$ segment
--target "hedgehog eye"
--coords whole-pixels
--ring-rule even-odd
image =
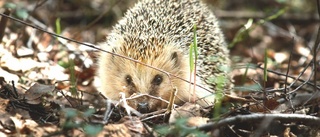
[[[163,77],[161,75],[157,74],[152,81],[152,84],[156,85],[160,85],[162,83],[163,79]]]
[[[132,84],[132,77],[130,75],[126,75],[125,80],[128,85]]]

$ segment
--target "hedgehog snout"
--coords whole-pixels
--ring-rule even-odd
[[[137,110],[142,113],[146,113],[149,112],[149,103],[144,101],[140,102],[138,102],[137,106]]]
[[[161,107],[160,101],[155,99],[153,99],[149,97],[146,95],[143,96],[138,98],[137,98],[133,100],[129,101],[129,105],[131,106],[141,113],[148,113],[156,110],[160,107]]]
[[[140,96],[142,97],[139,97],[133,100],[131,100],[128,102],[130,106],[134,108],[141,113],[146,113],[150,112],[152,108],[151,107],[150,99],[149,98],[145,96]]]

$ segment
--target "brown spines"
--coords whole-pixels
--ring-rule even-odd
[[[145,60],[153,60],[157,58],[161,54],[163,54],[163,46],[168,43],[164,43],[164,39],[162,38],[153,38],[155,37],[147,38],[143,39],[143,38],[134,37],[124,38],[124,43],[122,43],[126,46],[122,46],[117,49],[118,51],[114,53],[121,53],[124,55],[129,57],[140,61],[145,62]]]

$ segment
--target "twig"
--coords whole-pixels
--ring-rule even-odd
[[[291,43],[292,45],[292,47],[290,51],[290,54],[289,58],[288,63],[286,74],[285,80],[285,84],[284,87],[285,85],[284,92],[286,95],[287,91],[287,81],[290,68],[292,56],[294,44],[294,36]]]
[[[143,121],[147,119],[150,119],[150,117],[154,118],[152,117],[162,114],[166,112],[166,109],[160,109],[162,110],[155,111],[148,113],[142,114],[140,117],[141,121]]]
[[[312,86],[314,86],[314,84],[310,82],[306,81],[302,79],[300,79],[301,76],[297,78],[293,76],[289,75],[286,76],[288,77],[295,80],[300,82],[304,82],[309,85]],[[268,72],[276,74],[281,76],[285,76],[287,75],[276,71],[267,69]],[[258,65],[257,64],[257,68],[262,69],[263,71],[264,68]],[[318,86],[317,85],[317,90],[320,90],[320,87]],[[307,65],[308,67],[311,63],[311,62]]]
[[[159,113],[161,114],[152,115],[152,116],[141,119],[141,121],[145,121],[158,117],[162,117],[166,116],[166,113]]]
[[[312,63],[314,61],[310,61],[308,65],[302,70],[302,73],[301,71],[297,78],[296,80],[295,78],[294,80],[290,85],[289,87],[293,86],[293,84],[297,82],[297,79],[298,79],[303,75],[301,74],[305,74],[304,73],[307,69]],[[311,73],[310,77],[307,79],[309,80],[307,80],[301,84],[294,90],[293,90],[286,94],[290,94],[296,91],[306,84],[311,78],[313,73],[315,72],[312,70]],[[312,69],[314,69],[313,67]]]
[[[284,122],[297,122],[302,123],[308,126],[319,126],[320,120],[320,118],[314,116],[299,114],[253,114],[249,115],[240,115],[233,117],[226,118],[219,121],[213,122],[203,125],[195,127],[192,128],[199,129],[205,131],[212,131],[212,129],[215,129],[223,126],[230,125],[241,122],[260,122],[264,119],[273,119],[273,121],[278,120]]]
[[[150,98],[162,101],[168,104],[171,103],[169,101],[165,100],[160,97],[153,96],[148,94],[140,94],[132,96],[131,96],[125,99],[128,100],[133,100],[137,98],[139,98],[143,96],[146,96]],[[174,106],[176,106],[175,104]]]
[[[103,124],[107,124],[109,119],[111,116],[113,110],[114,109],[110,107],[113,107],[111,105],[111,101],[108,99],[106,99],[106,109],[103,120]]]
[[[289,90],[289,88],[287,88],[287,85],[288,81],[287,81],[290,68],[291,64],[292,57],[294,44],[294,36],[292,39],[291,45],[292,45],[291,47],[290,54],[289,58],[288,63],[286,74],[285,81],[284,93],[285,95],[287,94],[287,90]],[[289,101],[290,105],[292,110],[296,110],[295,109],[292,104],[293,104],[291,99],[289,96],[289,99],[286,95],[285,98],[285,99]]]

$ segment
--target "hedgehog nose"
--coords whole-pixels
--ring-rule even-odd
[[[147,113],[149,111],[148,102],[139,102],[138,105],[137,110],[142,113]]]

